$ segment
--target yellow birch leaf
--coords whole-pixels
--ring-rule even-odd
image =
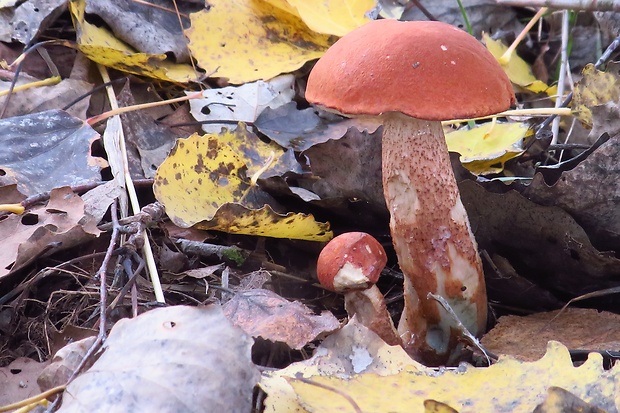
[[[618,71],[610,70],[603,72],[596,69],[593,64],[588,64],[583,68],[582,73],[583,77],[579,80],[575,86],[572,111],[579,119],[582,123],[591,128],[593,124],[591,108],[595,106],[603,105],[609,102],[618,102],[620,99],[620,78],[616,73]]]
[[[464,128],[446,134],[446,142],[450,151],[459,153],[461,162],[468,170],[477,175],[481,175],[501,172],[505,162],[523,153],[521,143],[530,131],[527,125],[520,123],[498,123],[488,122],[470,129]]]
[[[507,75],[513,84],[517,85],[534,93],[545,93],[550,96],[554,96],[557,92],[557,87],[550,87],[543,82],[535,78],[529,65],[521,58],[517,55],[514,52],[508,63],[502,66]],[[498,60],[504,53],[509,48],[499,40],[493,40],[486,32],[483,36],[483,40],[487,48],[494,57]]]
[[[186,32],[189,42],[189,47],[200,66],[213,76],[228,78],[231,83],[236,84],[271,78],[279,74],[294,71],[310,60],[319,58],[335,40],[335,37],[319,34],[310,30],[300,18],[266,2],[254,0],[210,0],[210,9],[191,14],[191,26]]]
[[[314,220],[313,216],[309,214],[296,213],[278,214],[268,204],[259,209],[249,209],[240,204],[230,203],[222,206],[211,220],[198,223],[194,226],[199,229],[224,231],[230,233],[278,238],[300,239],[311,241],[327,242],[332,238],[333,234],[328,223],[319,223]]]
[[[305,22],[308,27],[316,32],[320,33],[333,35],[341,37],[358,27],[371,20],[366,14],[378,6],[375,0],[327,0],[323,1],[311,0],[265,0],[275,6],[298,16]]]
[[[178,140],[167,159],[160,166],[156,174],[153,190],[157,200],[163,204],[170,219],[180,227],[194,226],[205,229],[213,229],[231,233],[322,241],[330,240],[333,234],[329,230],[329,224],[316,222],[311,215],[290,213],[286,214],[276,213],[267,203],[273,199],[251,182],[247,174],[247,166],[239,153],[213,134],[202,136],[195,134],[188,138]]]
[[[606,411],[616,411],[617,390],[620,377],[620,365],[616,364],[609,370],[603,369],[603,357],[597,353],[591,353],[585,363],[574,368],[568,349],[558,342],[549,342],[546,356],[535,362],[523,362],[507,357],[500,358],[499,362],[487,368],[462,367],[457,370],[446,370],[431,373],[404,371],[391,376],[381,376],[374,374],[359,374],[346,379],[335,376],[316,376],[304,379],[288,378],[289,384],[293,387],[302,406],[310,412],[376,412],[407,413],[424,410],[425,401],[432,400],[452,408],[461,413],[476,412],[497,412],[530,413],[547,398],[547,390],[552,387],[560,387],[582,400]]]
[[[190,65],[178,64],[168,61],[166,54],[156,55],[137,52],[130,46],[115,37],[110,31],[103,27],[98,27],[85,21],[85,0],[72,0],[69,4],[69,8],[76,31],[78,47],[81,52],[91,60],[97,63],[125,72],[167,81],[184,83],[195,80],[197,76],[194,70]]]

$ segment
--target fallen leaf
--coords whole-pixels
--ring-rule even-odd
[[[582,71],[582,77],[575,85],[572,107],[572,111],[579,119],[582,123],[588,127],[592,127],[593,123],[593,119],[591,110],[593,107],[603,105],[609,102],[617,103],[620,99],[620,77],[618,74],[619,65],[611,63],[606,72],[599,71],[591,64],[586,65]]]
[[[196,228],[208,230],[214,230],[247,235],[294,239],[323,242],[329,241],[333,236],[329,223],[318,223],[311,214],[295,213],[277,213],[268,204],[258,209],[251,209],[235,203],[229,203],[221,206],[211,220],[197,223]]]
[[[179,140],[167,159],[160,166],[155,177],[154,190],[155,196],[166,208],[166,212],[175,224],[182,227],[195,226],[201,229],[213,229],[233,233],[276,237],[328,241],[332,235],[328,225],[316,222],[311,215],[290,213],[278,213],[269,205],[276,203],[268,194],[252,183],[248,173],[248,166],[258,173],[257,167],[269,166],[269,161],[262,165],[260,159],[253,165],[252,159],[244,159],[239,151],[232,148],[217,135],[200,136],[196,134],[186,139]],[[231,134],[248,134],[244,127]],[[278,165],[277,158],[270,156]]]
[[[274,342],[283,342],[293,349],[300,349],[319,337],[335,330],[340,326],[338,321],[331,312],[325,311],[318,315],[314,314],[310,308],[297,301],[291,302],[269,290],[261,289],[254,289],[234,294],[233,298],[223,305],[224,314],[230,319],[233,324],[239,327],[252,337],[259,337]]]
[[[606,411],[584,401],[561,387],[552,386],[548,390],[548,395],[544,402],[539,405],[534,409],[533,413],[606,413]]]
[[[318,33],[334,35],[340,37],[371,20],[368,14],[378,6],[375,0],[332,0],[317,2],[309,2],[302,0],[267,0],[267,2],[283,10],[296,15],[300,17],[309,28]]]
[[[202,130],[208,133],[220,133],[223,127],[233,131],[237,126],[237,122],[244,122],[253,123],[261,114],[267,108],[275,109],[292,101],[295,94],[294,85],[296,78],[292,75],[282,75],[267,81],[261,80],[237,86],[232,86],[216,89],[208,89],[202,92],[203,98],[190,100],[191,114],[199,122],[209,121],[202,125]],[[226,123],[215,123],[219,120],[225,120]]]
[[[519,156],[523,151],[522,142],[527,135],[532,133],[527,124],[518,123],[500,123],[488,122],[470,129],[464,128],[445,134],[446,142],[450,151],[459,153],[461,162],[468,170],[477,175],[482,175],[502,172],[506,161]]]
[[[588,235],[570,214],[560,208],[539,205],[513,190],[503,193],[493,193],[486,190],[478,183],[468,180],[460,183],[459,187],[462,200],[466,208],[472,228],[475,228],[476,238],[481,250],[496,251],[506,257],[520,275],[556,294],[564,296],[579,295],[591,290],[594,284],[611,282],[620,275],[620,260],[605,252],[598,251],[592,244]],[[511,291],[515,298],[520,298],[522,308],[531,308],[532,304],[526,291]],[[600,190],[601,182],[591,188]]]
[[[614,250],[620,248],[620,212],[618,195],[620,191],[620,181],[618,177],[618,159],[620,159],[620,136],[615,135],[591,153],[587,158],[570,170],[562,172],[558,180],[548,185],[540,172],[535,175],[532,182],[524,192],[525,196],[538,203],[545,205],[554,205],[562,208],[572,215],[586,231],[594,244],[602,246],[606,250]]]
[[[269,79],[279,74],[291,72],[299,68],[308,61],[319,58],[336,39],[329,36],[319,34],[310,30],[301,19],[268,3],[249,0],[210,0],[208,9],[191,15],[191,26],[186,32],[189,42],[189,47],[200,66],[212,76],[228,78],[231,83],[236,84],[245,83],[261,79]]]
[[[107,28],[89,23],[85,18],[85,0],[70,0],[69,7],[77,36],[77,46],[80,51],[91,60],[102,65],[126,72],[167,81],[183,83],[196,80],[197,75],[193,67],[189,65],[174,63],[168,60],[166,54],[152,54],[136,52],[134,49],[115,37]]]
[[[462,366],[457,370],[445,370],[431,373],[405,371],[394,375],[381,377],[375,374],[360,374],[347,379],[334,376],[315,376],[304,380],[294,377],[288,379],[304,408],[311,412],[340,411],[353,411],[351,400],[355,403],[361,411],[404,413],[423,410],[425,401],[430,399],[447,405],[461,413],[474,412],[499,412],[504,411],[529,413],[545,400],[549,387],[561,387],[584,401],[609,412],[615,412],[616,389],[620,378],[620,366],[616,365],[610,370],[604,370],[601,355],[592,353],[583,365],[574,368],[567,349],[559,343],[551,342],[544,357],[538,361],[529,363],[506,357],[502,358],[495,364],[487,368],[475,368],[471,366]]]
[[[358,323],[354,316],[343,328],[324,339],[311,358],[305,361],[293,363],[284,369],[264,372],[259,385],[267,394],[265,402],[265,410],[273,412],[305,412],[287,378],[296,377],[310,378],[319,375],[323,376],[346,377],[362,373],[372,373],[382,376],[388,376],[404,371],[424,371],[425,367],[411,359],[400,346],[389,346],[374,333]]]
[[[616,351],[620,346],[620,331],[609,327],[620,323],[620,315],[592,309],[568,308],[560,312],[560,310],[549,312],[536,313],[523,317],[511,315],[500,317],[496,326],[482,338],[482,343],[487,349],[496,354],[506,354],[521,360],[532,361],[536,360],[543,356],[546,350],[548,342],[552,340],[560,342],[571,350],[601,351],[610,350]]]
[[[512,83],[534,93],[545,93],[550,96],[554,96],[557,92],[557,86],[550,87],[543,82],[535,78],[529,65],[520,57],[514,52],[509,61],[503,68]],[[504,53],[509,48],[500,41],[492,39],[488,34],[484,33],[482,37],[487,48],[494,57],[498,60]]]
[[[46,391],[54,387],[65,385],[73,375],[76,370],[80,365],[89,350],[96,340],[96,336],[91,336],[80,340],[72,342],[63,347],[56,352],[50,362],[40,374],[36,380],[42,391]],[[84,368],[88,368],[94,363],[90,362]]]
[[[4,276],[42,254],[51,251],[56,252],[67,249],[95,238],[100,232],[96,226],[96,222],[85,215],[84,204],[80,197],[72,192],[70,188],[64,187],[51,190],[49,202],[45,205],[39,205],[29,210],[23,215],[10,215],[0,222],[0,236],[3,240],[3,247],[0,251],[0,277]]]
[[[50,362],[40,363],[29,358],[19,357],[7,366],[0,368],[0,406],[4,406],[13,403],[35,396],[41,392],[37,383],[37,377]]]
[[[99,1],[95,0],[87,0],[85,12],[89,15],[95,15],[105,22],[117,38],[130,45],[138,51],[155,55],[160,55],[168,53],[173,54],[175,63],[186,63],[191,60],[181,24],[185,27],[189,27],[189,14],[202,8],[200,4],[195,2],[180,2],[173,7],[165,3],[128,2],[120,0]]]
[[[250,357],[252,340],[225,318],[219,306],[200,307],[176,306],[151,310],[133,319],[122,319],[112,329],[105,343],[105,350],[93,366],[70,383],[64,393],[62,406],[57,412],[124,412],[136,410],[158,412],[204,412],[207,405],[209,410],[244,413],[250,411],[252,406],[252,390],[260,376]]]
[[[0,119],[0,154],[0,168],[3,172],[0,178],[0,184],[4,185],[16,183],[20,191],[27,195],[39,194],[64,185],[77,185],[101,180],[100,170],[108,165],[103,158],[91,157],[91,144],[100,138],[99,134],[83,121],[59,110],[51,110],[44,112],[4,119]]]

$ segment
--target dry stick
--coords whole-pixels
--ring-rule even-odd
[[[569,26],[569,12],[565,9],[562,13],[561,47],[561,62],[559,72],[557,93],[559,97],[563,97],[564,95],[566,75],[568,68],[568,48]],[[552,137],[551,144],[554,145],[558,143],[558,139],[560,123],[560,119],[556,117],[552,125]],[[560,100],[556,98],[555,107],[559,108],[561,104]],[[560,152],[559,161],[561,162],[563,152]]]
[[[543,6],[527,24],[515,39],[505,52],[498,60],[502,65],[507,65],[514,51],[518,45],[523,39],[540,18],[546,13],[548,9]]]
[[[59,41],[53,40],[38,43],[26,50],[13,62],[11,66],[17,64],[17,66],[15,70],[15,74],[13,78],[7,94],[6,98],[0,111],[0,119],[3,118],[14,90],[15,90],[19,74],[23,66],[24,61],[26,56],[44,45],[57,44]]]
[[[560,9],[566,9],[590,11],[620,11],[620,1],[614,0],[610,0],[604,1],[598,0],[495,0],[498,5],[526,7],[546,7]]]
[[[101,265],[97,273],[100,281],[100,308],[99,331],[94,342],[90,347],[81,361],[68,380],[66,386],[76,377],[89,359],[100,347],[106,337],[106,311],[107,293],[106,276],[109,263],[114,253],[119,236],[119,232],[117,200],[114,200],[111,206],[111,217],[114,224],[109,244]],[[52,412],[60,400],[60,396],[51,403],[46,412]]]
[[[122,128],[120,128],[121,136],[118,142],[121,154],[122,171],[115,171],[121,173],[124,178],[124,186],[127,191],[133,212],[137,214],[140,210],[140,204],[137,195],[129,170],[127,153],[124,136],[122,136]],[[153,252],[149,241],[147,232],[143,228],[142,235],[145,241],[142,247],[142,252],[144,255],[154,292],[157,301],[164,303],[165,299],[154,258]],[[98,121],[126,112],[128,108],[118,108],[113,89],[108,87],[108,96],[113,110],[107,113],[95,117]],[[110,80],[105,67],[98,65],[104,81],[109,82]],[[135,110],[137,106],[146,107],[151,107],[144,105],[136,105],[131,110]],[[94,119],[92,117],[89,122]]]

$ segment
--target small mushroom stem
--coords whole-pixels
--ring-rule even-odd
[[[402,345],[402,341],[395,327],[385,303],[384,296],[376,285],[373,285],[364,290],[356,290],[345,293],[345,308],[350,319],[356,316],[358,321],[364,326],[377,334],[384,341],[390,345]]]
[[[458,335],[445,311],[436,301],[427,298],[429,292],[444,297],[467,329],[475,335],[479,335],[483,330],[486,322],[486,295],[483,272],[475,241],[459,194],[440,122],[419,120],[394,112],[383,114],[384,128],[382,143],[382,166],[384,194],[391,217],[390,227],[394,246],[404,278],[404,310],[398,327],[398,331],[409,353],[427,362],[445,363],[457,346]]]

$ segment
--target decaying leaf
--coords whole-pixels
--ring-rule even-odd
[[[70,0],[69,7],[76,31],[79,50],[90,59],[105,66],[126,72],[173,82],[188,82],[196,79],[197,75],[192,66],[174,63],[168,60],[166,54],[156,54],[140,53],[117,38],[107,29],[90,23],[85,18],[85,0]]]
[[[565,295],[578,295],[591,290],[591,286],[596,283],[605,283],[615,279],[620,275],[620,260],[607,253],[598,251],[592,244],[583,228],[562,208],[537,205],[514,190],[501,194],[488,192],[480,184],[467,180],[459,185],[462,200],[467,210],[471,225],[475,230],[477,242],[482,250],[499,252],[509,260],[521,275],[550,290]],[[532,305],[526,291],[517,292],[510,289],[514,296],[519,296],[525,309]],[[600,191],[601,181],[591,188]],[[574,196],[578,196],[579,191],[575,190]]]
[[[233,131],[236,127],[235,122],[253,122],[268,108],[275,109],[292,101],[295,94],[294,85],[296,78],[292,75],[282,75],[266,81],[261,80],[237,86],[231,86],[215,89],[208,89],[202,92],[203,98],[190,100],[191,114],[198,121],[210,121],[202,125],[202,130],[208,133],[220,133],[223,127]],[[227,123],[215,123],[219,120]]]
[[[557,92],[557,87],[554,86],[550,87],[543,82],[535,78],[530,67],[524,60],[514,53],[507,64],[502,67],[513,84],[517,85],[534,93],[545,93],[553,97]],[[483,40],[487,48],[496,59],[499,59],[508,48],[500,41],[492,39],[486,32],[483,36]]]
[[[0,222],[0,236],[3,240],[3,247],[0,251],[0,278],[15,269],[46,252],[56,252],[67,249],[95,238],[100,232],[96,226],[97,222],[86,215],[82,199],[67,187],[51,190],[49,202],[45,205],[36,206],[22,215],[11,215]]]
[[[488,122],[471,129],[462,129],[445,134],[446,142],[450,151],[459,153],[461,162],[468,170],[477,175],[481,175],[501,172],[505,162],[518,156],[523,152],[522,141],[530,131],[527,125],[519,123],[500,123]]]
[[[0,407],[23,400],[27,398],[36,396],[40,391],[37,382],[37,377],[41,372],[49,363],[49,361],[41,363],[29,358],[23,357],[16,359],[7,366],[0,368],[0,402]]]
[[[200,66],[213,76],[228,78],[231,83],[238,84],[263,79],[269,79],[281,73],[287,73],[296,70],[306,62],[320,57],[335,39],[312,31],[300,18],[268,3],[251,0],[210,0],[208,9],[191,15],[192,26],[186,32],[189,42],[190,50]]]
[[[620,324],[620,315],[591,309],[573,308],[567,308],[561,312],[557,311],[537,313],[522,317],[512,315],[500,317],[496,326],[482,338],[482,342],[485,347],[496,354],[506,354],[522,360],[533,361],[538,359],[544,355],[548,342],[552,340],[558,341],[572,350],[615,351],[620,348],[620,330],[609,327]]]
[[[259,165],[269,167],[275,156],[270,153],[270,160],[265,160],[265,165],[260,165],[260,159],[255,165],[251,159],[245,160],[240,153],[214,135],[200,136],[196,134],[186,139],[179,140],[167,159],[161,164],[157,172],[154,185],[155,196],[166,208],[167,213],[174,223],[183,227],[196,226],[202,229],[213,229],[233,233],[289,238],[328,241],[332,235],[328,224],[317,223],[311,215],[289,213],[282,214],[275,212],[271,206],[276,201],[250,181],[248,166],[260,174]],[[245,128],[240,128],[232,134],[246,134]]]
[[[561,207],[575,217],[584,228],[595,245],[602,245],[605,250],[611,250],[620,248],[620,190],[620,179],[618,179],[618,159],[620,159],[620,135],[615,135],[605,142],[574,168],[563,172],[557,182],[547,184],[544,177],[541,173],[537,173],[529,187],[525,190],[524,195],[538,203]],[[620,267],[616,273],[620,273]]]
[[[52,110],[43,112],[0,120],[0,160],[0,168],[3,172],[0,177],[0,184],[5,185],[16,183],[20,191],[27,195],[39,194],[64,185],[76,185],[101,180],[100,170],[108,165],[103,158],[91,157],[91,144],[101,136],[83,121],[59,110]]]
[[[618,64],[611,64],[606,72],[599,71],[591,64],[587,64],[582,71],[583,77],[576,83],[574,93],[572,111],[579,119],[582,123],[589,127],[593,126],[592,107],[604,105],[609,102],[617,103],[620,99],[620,77],[618,74]]]
[[[234,203],[226,203],[219,208],[211,220],[197,223],[196,228],[208,230],[216,230],[233,233],[257,236],[263,236],[277,238],[285,238],[324,242],[329,241],[333,236],[329,223],[318,223],[311,214],[295,213],[277,213],[268,204],[258,209],[250,209],[242,205]]]
[[[430,399],[447,405],[461,413],[474,412],[499,412],[530,413],[546,399],[549,387],[560,387],[586,402],[608,412],[617,412],[616,402],[618,381],[620,377],[620,364],[604,371],[601,355],[592,353],[584,364],[578,367],[573,366],[568,350],[558,342],[550,342],[545,357],[535,362],[522,362],[508,357],[500,358],[499,362],[487,368],[475,368],[471,366],[463,366],[457,370],[447,370],[429,373],[406,371],[383,378],[375,374],[361,374],[346,378],[331,376],[315,376],[304,380],[294,377],[288,379],[302,405],[309,412],[352,411],[351,400],[355,402],[361,411],[374,412],[400,412],[423,411],[425,401]],[[275,408],[274,412],[285,411]]]
[[[331,312],[325,311],[319,315],[315,315],[311,309],[299,302],[291,302],[269,290],[261,289],[254,289],[237,293],[232,299],[223,305],[224,314],[230,319],[233,324],[241,328],[252,337],[259,337],[274,342],[282,342],[294,349],[300,349],[316,338],[335,330],[339,327],[339,322]]]
[[[79,376],[69,384],[63,396],[63,403],[58,412],[120,412],[135,411],[199,413],[205,411],[205,406],[209,406],[208,410],[241,413],[250,412],[252,405],[252,390],[260,376],[250,357],[252,340],[239,329],[232,326],[223,314],[219,306],[213,305],[201,308],[180,306],[155,309],[132,319],[122,319],[113,327],[105,344],[105,351],[89,370]]]
[[[294,377],[312,378],[318,376],[350,377],[356,374],[369,373],[384,376],[394,375],[402,371],[409,371],[413,372],[424,371],[425,367],[411,359],[400,346],[389,346],[374,333],[358,323],[355,316],[340,330],[326,338],[315,352],[312,358],[301,362],[294,363],[283,369],[264,373],[259,384],[268,395],[265,401],[266,411],[277,412],[305,412],[287,378]]]

